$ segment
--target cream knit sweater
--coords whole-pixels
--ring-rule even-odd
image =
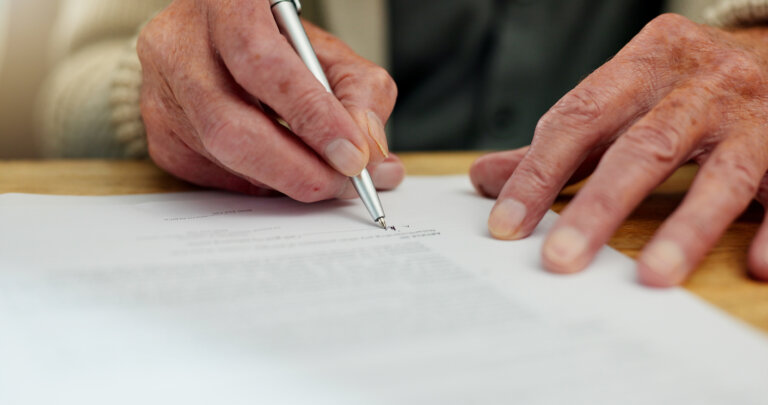
[[[171,0],[62,0],[62,6],[52,41],[53,69],[42,91],[39,104],[40,141],[45,155],[51,157],[85,157],[136,158],[147,157],[147,147],[139,107],[141,80],[141,68],[135,51],[135,40],[138,30],[149,18],[167,5]],[[330,30],[351,41],[354,48],[375,62],[386,65],[385,44],[385,18],[375,23],[371,31],[370,15],[385,15],[384,0],[331,0],[319,1],[303,0],[310,12],[322,9],[322,14]],[[768,23],[768,0],[670,0],[667,9],[714,25],[732,27]],[[360,32],[358,27],[342,22],[362,20],[340,16],[339,9],[356,11],[362,16],[368,16],[367,30],[374,33],[367,36],[346,37],[345,33]]]

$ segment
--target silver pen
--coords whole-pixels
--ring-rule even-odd
[[[271,9],[279,30],[288,40],[307,67],[328,92],[332,93],[331,87],[317,58],[299,17],[301,10],[300,0],[270,0]],[[357,192],[373,220],[382,228],[387,229],[384,212],[373,182],[367,169],[363,169],[360,175],[350,178]]]

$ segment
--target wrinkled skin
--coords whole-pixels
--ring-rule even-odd
[[[255,194],[283,193],[299,201],[310,202],[338,197],[351,199],[356,195],[347,177],[357,175],[368,165],[376,187],[384,189],[396,187],[405,175],[400,161],[388,152],[384,126],[393,108],[397,91],[394,83],[385,70],[358,56],[339,40],[309,24],[305,26],[334,91],[335,97],[327,92],[311,74],[278,30],[267,0],[176,0],[144,28],[139,37],[138,50],[143,69],[141,108],[146,127],[150,155],[158,166],[180,178],[199,185]],[[293,133],[278,123],[275,114],[286,121]]]
[[[591,178],[565,210],[541,250],[545,267],[555,272],[570,273],[583,269],[641,200],[680,165],[692,159],[702,166],[684,202],[659,230],[638,259],[639,280],[653,286],[679,285],[753,198],[768,204],[768,133],[768,31],[762,28],[727,31],[695,24],[677,15],[663,15],[654,20],[613,59],[605,64],[559,101],[540,121],[530,148],[487,155],[472,165],[471,179],[480,192],[499,199],[489,219],[490,234],[501,239],[520,239],[530,234],[565,184],[591,174]],[[334,90],[334,98],[313,78],[278,31],[266,0],[177,0],[142,30],[137,47],[144,71],[141,105],[152,159],[166,171],[195,184],[255,194],[277,191],[303,202],[355,197],[347,178],[368,166],[378,188],[395,188],[405,175],[401,162],[388,152],[383,124],[389,118],[396,96],[395,84],[384,70],[357,56],[340,41],[310,24],[305,25]],[[753,241],[749,264],[754,276],[768,280],[768,225],[763,226]],[[275,114],[289,123],[292,133],[276,122]]]
[[[702,165],[686,198],[645,247],[638,260],[638,280],[651,286],[670,286],[682,283],[733,221],[754,198],[766,205],[768,196],[768,29],[754,28],[728,31],[696,24],[678,15],[663,15],[655,19],[617,55],[566,95],[539,121],[531,147],[488,155],[476,161],[470,173],[474,184],[485,195],[499,197],[489,219],[489,232],[498,239],[521,239],[530,234],[566,183],[592,175],[567,207],[545,240],[542,250],[544,267],[556,273],[572,273],[584,269],[625,219],[651,191],[682,164],[692,160]],[[768,281],[768,222],[756,235],[749,255],[749,266],[754,276]]]

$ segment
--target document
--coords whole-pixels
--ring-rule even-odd
[[[766,335],[730,317],[682,289],[656,290],[637,285],[633,261],[606,246],[586,272],[571,276],[550,275],[540,267],[541,240],[557,216],[550,212],[530,239],[514,242],[492,240],[485,225],[493,201],[478,197],[465,177],[410,177],[398,190],[380,194],[391,227],[384,231],[373,224],[358,200],[303,204],[284,198],[259,198],[214,192],[108,197],[2,195],[0,203],[0,404],[361,404],[768,404],[768,341]]]

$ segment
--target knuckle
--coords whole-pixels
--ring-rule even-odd
[[[177,49],[180,45],[179,37],[184,35],[184,25],[180,21],[179,17],[175,11],[172,5],[169,8],[160,13],[149,21],[140,31],[136,43],[136,50],[140,60],[143,62],[150,59],[164,58],[168,53]]]
[[[159,20],[160,16],[151,21],[142,29],[137,38],[136,45],[136,51],[140,61],[144,64],[148,61],[148,59],[157,54],[158,48],[162,46],[161,43],[164,37],[163,35],[158,35],[156,27],[160,24]]]
[[[717,154],[711,158],[710,166],[712,175],[720,177],[728,193],[738,199],[748,199],[756,196],[760,185],[758,169],[753,165],[749,164],[742,155],[733,153],[726,153],[722,154]]]
[[[235,119],[216,119],[208,122],[203,130],[201,138],[203,148],[209,153],[222,165],[229,168],[237,168],[245,166],[243,162],[254,158],[255,151],[240,145],[240,140],[244,140],[247,136],[242,136],[245,131]]]
[[[520,165],[514,174],[520,178],[525,183],[527,188],[535,193],[539,193],[548,190],[552,187],[554,176],[551,171],[550,166],[543,163],[537,163],[537,161],[528,161],[528,163]]]
[[[146,28],[139,34],[136,44],[136,49],[137,55],[141,63],[144,64],[150,52],[153,41],[149,40]]]
[[[555,104],[541,119],[537,125],[537,130],[545,130],[554,128],[564,125],[588,125],[601,116],[601,106],[595,94],[590,90],[581,88],[573,90]]]
[[[680,59],[694,47],[700,51],[705,50],[712,41],[711,36],[705,28],[685,17],[677,14],[667,13],[659,16],[652,20],[641,30],[639,35],[629,44],[638,45],[633,48],[640,54],[648,54],[648,46],[657,47],[661,44],[666,51],[658,52],[674,62]]]
[[[306,136],[311,134],[314,136],[323,136],[331,131],[332,103],[332,97],[329,93],[315,89],[309,89],[298,93],[294,100],[293,107],[284,117],[290,125],[293,132],[300,136]]]
[[[733,50],[723,56],[717,67],[717,72],[721,79],[729,85],[734,83],[738,88],[747,85],[751,86],[764,81],[765,77],[759,61],[753,54],[743,50]]]
[[[658,16],[652,20],[647,24],[646,28],[651,29],[675,29],[683,25],[688,25],[692,22],[685,17],[681,15],[673,13],[665,13]]]
[[[214,145],[222,139],[227,137],[232,133],[237,131],[235,124],[232,120],[223,117],[219,117],[216,119],[211,119],[205,123],[201,136],[206,146]]]
[[[624,141],[629,145],[628,152],[631,154],[634,161],[641,163],[645,162],[648,167],[655,167],[661,164],[668,164],[676,161],[682,153],[682,136],[679,130],[673,126],[660,122],[652,124],[646,123],[639,123],[634,127],[624,136]]]
[[[683,234],[696,235],[698,240],[704,243],[713,243],[718,239],[719,233],[718,228],[713,225],[713,221],[707,216],[697,215],[697,213],[689,212],[681,215],[675,222],[675,227],[679,229],[677,231]]]
[[[606,218],[617,218],[623,215],[622,208],[622,202],[616,193],[611,193],[604,189],[596,190],[586,197],[587,203],[591,208],[592,212],[599,212],[601,217]]]
[[[369,74],[374,82],[376,87],[382,95],[393,103],[397,97],[398,91],[397,86],[394,80],[387,70],[376,65]]]
[[[660,36],[692,36],[690,35],[697,36],[700,31],[695,23],[689,19],[681,15],[673,13],[666,13],[660,15],[652,20],[642,29],[641,34],[646,35],[650,35],[655,37]]]
[[[282,67],[287,63],[283,58],[284,53],[279,51],[279,47],[290,47],[286,38],[277,34],[264,37],[254,37],[250,31],[244,30],[236,30],[232,35],[228,36],[235,45],[229,48],[239,50],[227,54],[227,67],[234,75],[236,79],[251,78],[257,72],[259,77],[268,77],[277,76]]]

